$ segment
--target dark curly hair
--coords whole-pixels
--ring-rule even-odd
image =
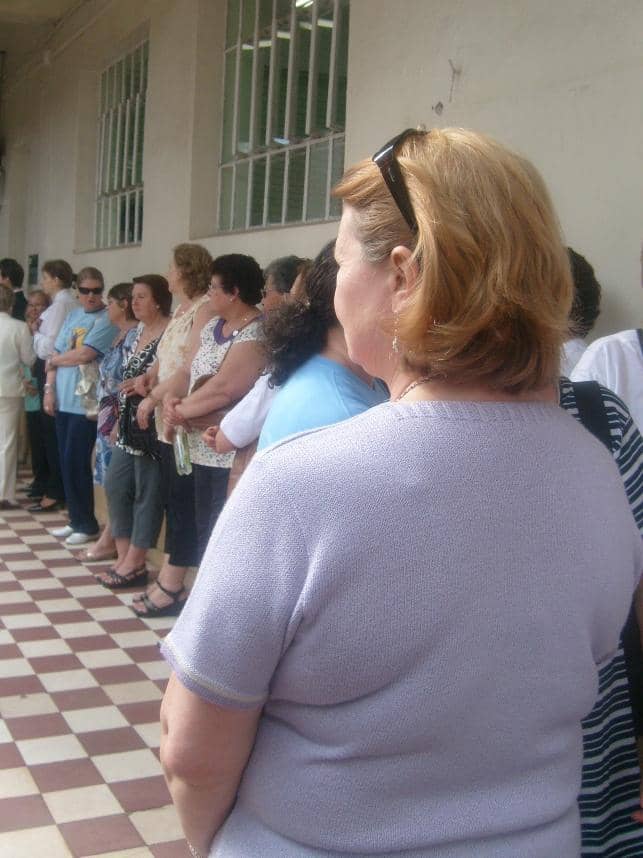
[[[239,299],[248,306],[254,306],[261,301],[264,282],[264,275],[259,265],[253,257],[243,254],[233,253],[219,256],[212,263],[210,273],[211,277],[218,276],[221,282],[222,291],[228,294],[232,294],[236,288]]]
[[[334,255],[335,240],[324,247],[314,261],[306,280],[306,300],[283,305],[267,316],[264,323],[266,347],[272,367],[269,383],[271,387],[282,385],[293,373],[311,357],[321,352],[327,344],[329,330],[339,324],[334,309],[334,298],[338,268]]]
[[[568,253],[574,285],[574,296],[570,316],[570,331],[572,336],[583,338],[591,331],[600,313],[601,287],[595,276],[593,267],[584,257],[568,246]]]

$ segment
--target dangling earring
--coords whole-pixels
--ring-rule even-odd
[[[400,349],[399,349],[398,326],[398,319],[397,314],[394,317],[394,325],[392,342],[391,347],[392,351],[391,354],[399,354]]]

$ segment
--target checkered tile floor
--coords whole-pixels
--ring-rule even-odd
[[[106,566],[85,566],[48,530],[66,523],[63,513],[33,516],[22,509],[0,513],[0,858],[83,858],[90,855],[105,858],[182,858],[189,854],[161,772],[159,760],[159,706],[169,670],[158,653],[158,642],[171,626],[173,619],[140,620],[128,608],[132,591],[119,598],[98,584],[91,573]]]

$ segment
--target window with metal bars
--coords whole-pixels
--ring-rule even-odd
[[[224,78],[224,100],[218,220],[219,229],[224,231],[328,220],[340,216],[340,205],[330,197],[330,189],[343,172],[349,14],[349,0],[228,0]]]
[[[142,241],[143,219],[143,153],[148,56],[148,42],[146,41],[108,67],[101,75],[100,94],[100,107],[98,121],[97,196],[95,241],[98,248],[109,248],[138,243]]]

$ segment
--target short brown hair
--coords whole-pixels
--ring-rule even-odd
[[[212,261],[212,257],[205,247],[198,244],[188,243],[183,243],[176,246],[173,251],[174,262],[179,271],[184,282],[184,292],[187,298],[191,299],[198,295],[204,294],[208,291]]]
[[[72,268],[67,261],[60,259],[46,261],[42,267],[42,271],[48,274],[50,277],[59,279],[63,288],[71,288],[74,276]]]
[[[76,277],[76,286],[80,286],[83,281],[91,279],[100,283],[103,290],[105,286],[103,275],[101,271],[94,267],[88,266],[79,271]]]
[[[14,303],[14,293],[12,288],[5,284],[0,284],[0,312],[11,313]]]
[[[161,275],[155,274],[145,274],[133,278],[133,285],[139,283],[148,286],[154,299],[158,305],[162,315],[168,317],[170,314],[172,303],[172,298],[166,278]]]
[[[412,233],[387,188],[376,164],[365,160],[348,169],[333,193],[355,210],[358,234],[366,260],[375,264],[383,261],[397,244],[409,247],[420,271],[416,291],[394,322],[405,364],[429,377],[449,379],[452,383],[477,384],[513,393],[541,388],[558,377],[561,345],[568,336],[568,319],[573,290],[566,250],[550,198],[540,175],[530,162],[485,135],[462,129],[446,128],[409,136],[396,156],[408,190],[418,227],[417,234]]]

